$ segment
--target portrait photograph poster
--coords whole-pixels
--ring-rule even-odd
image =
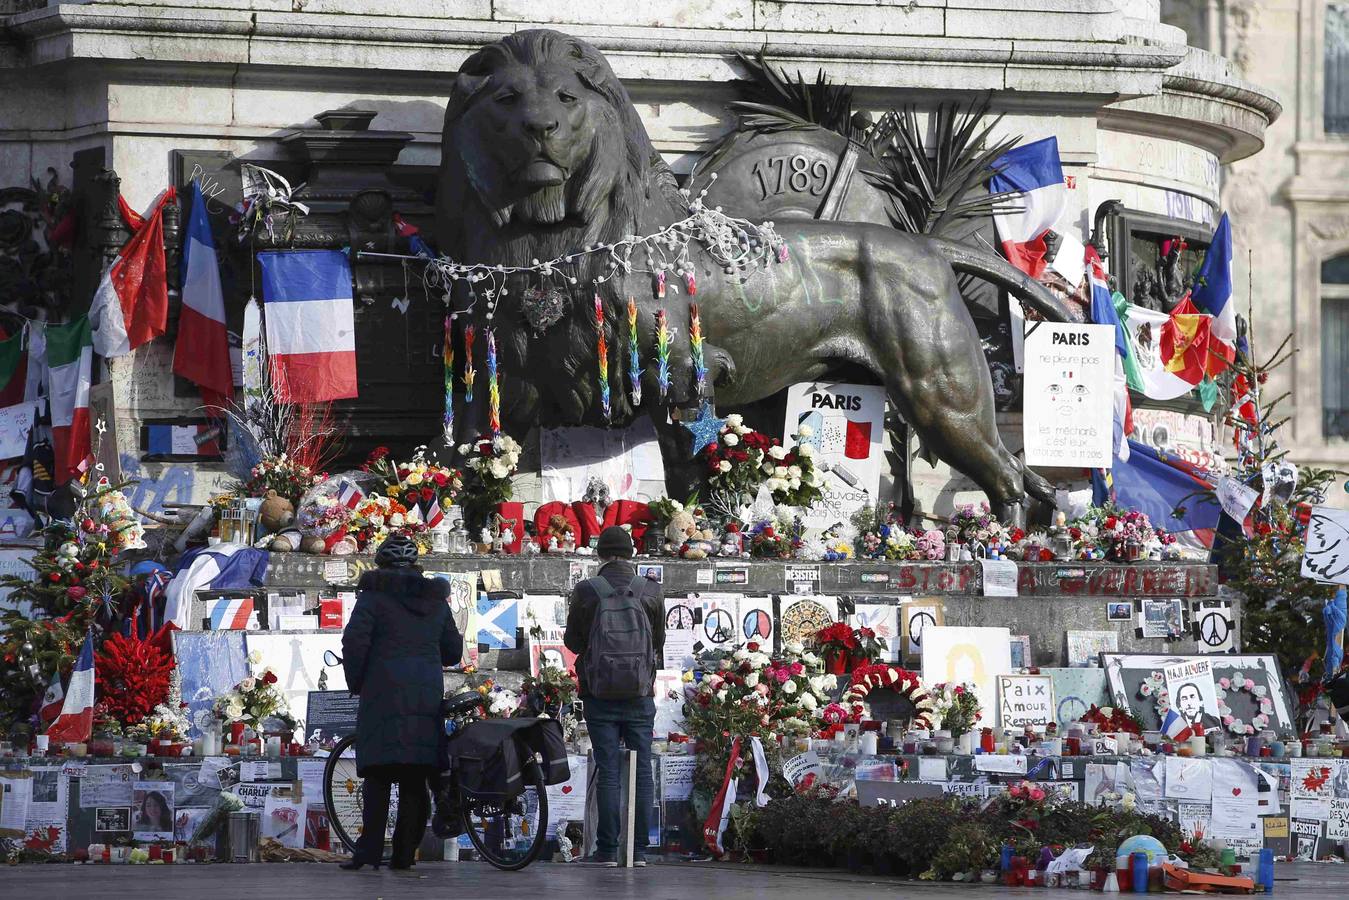
[[[1189,663],[1209,662],[1215,682],[1240,673],[1257,687],[1262,687],[1271,702],[1270,728],[1283,735],[1290,734],[1293,727],[1290,704],[1277,658],[1272,655],[1212,655],[1190,654],[1161,655],[1147,654],[1107,653],[1102,655],[1111,702],[1115,705],[1127,707],[1142,723],[1144,730],[1155,731],[1162,726],[1155,696],[1142,694],[1139,689],[1150,679],[1164,684],[1166,667]],[[1236,718],[1249,722],[1258,703],[1252,691],[1227,691],[1227,700]]]

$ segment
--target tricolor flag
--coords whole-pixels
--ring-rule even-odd
[[[59,668],[54,673],[48,688],[42,699],[39,715],[40,720],[45,723],[54,720],[61,712],[65,694],[61,679]]]
[[[348,509],[355,509],[364,497],[364,493],[355,483],[344,479],[340,484],[337,500],[340,505]]]
[[[221,445],[222,425],[204,422],[187,425],[153,424],[142,426],[143,441],[147,455],[163,457],[169,456],[210,458],[222,456],[223,450]]]
[[[164,620],[184,629],[197,623],[189,623],[192,599],[199,590],[231,590],[263,585],[270,560],[269,552],[238,544],[224,543],[188,551],[180,557],[174,576],[166,588]]]
[[[1123,507],[1140,511],[1146,514],[1154,525],[1176,534],[1181,543],[1195,549],[1212,546],[1214,530],[1218,524],[1222,509],[1212,498],[1201,494],[1212,489],[1213,485],[1208,473],[1171,455],[1136,441],[1131,441],[1128,461],[1117,461],[1110,471],[1109,483],[1100,471],[1092,471],[1093,504],[1099,506],[1110,500]],[[1174,515],[1177,508],[1182,509],[1181,516]]]
[[[427,528],[434,528],[444,520],[444,513],[438,500],[430,500],[428,511],[424,518]]]
[[[1128,436],[1132,431],[1132,409],[1127,378],[1125,372],[1125,362],[1128,356],[1128,346],[1124,329],[1117,315],[1113,298],[1102,262],[1094,247],[1087,246],[1084,253],[1091,293],[1091,318],[1095,323],[1114,326],[1116,351],[1114,371],[1114,394],[1113,441],[1116,458],[1127,461],[1129,454]]]
[[[1161,731],[1167,737],[1177,742],[1187,741],[1195,734],[1195,730],[1188,724],[1186,720],[1173,709],[1168,709],[1163,721]],[[1198,734],[1203,734],[1201,729]]]
[[[1198,312],[1187,294],[1172,311],[1166,324],[1162,327],[1160,345],[1161,354],[1166,370],[1191,385],[1198,385],[1207,373],[1212,317]]]
[[[339,251],[323,250],[267,251],[257,255],[263,274],[267,348],[274,390],[279,401],[295,403],[316,402],[357,397],[352,281],[347,255]]]
[[[243,630],[248,628],[254,612],[254,600],[250,597],[240,598],[217,598],[208,603],[208,614],[211,624],[211,630]]]
[[[1215,231],[1191,290],[1191,298],[1197,310],[1213,316],[1210,331],[1211,337],[1206,365],[1209,376],[1216,375],[1235,359],[1237,336],[1235,305],[1232,298],[1232,275],[1231,271],[1232,241],[1228,216],[1224,212]]]
[[[194,180],[191,187],[190,199],[191,207],[183,252],[182,304],[173,363],[173,372],[199,385],[206,406],[221,408],[233,398],[233,381],[224,302],[219,273],[219,264],[204,200],[199,184]]]
[[[995,193],[1016,192],[1020,195],[1010,199],[1009,205],[1019,208],[1019,212],[993,215],[994,221],[1004,255],[1013,265],[1033,278],[1041,278],[1046,266],[1046,232],[1053,230],[1071,239],[1071,229],[1061,228],[1059,222],[1067,206],[1067,189],[1056,138],[1051,137],[1013,148],[991,164],[996,171],[990,180],[990,191]],[[1081,281],[1083,256],[1072,247],[1064,246],[1051,264],[1074,287]]]
[[[1162,330],[1170,321],[1169,316],[1161,312],[1130,304],[1120,296],[1116,301],[1116,308],[1120,313],[1127,340],[1128,355],[1125,370],[1131,388],[1151,399],[1169,400],[1184,396],[1195,387],[1166,368],[1166,360],[1161,353]]]
[[[91,452],[89,406],[93,345],[90,324],[86,316],[64,325],[46,325],[47,364],[50,387],[50,411],[55,460],[55,482],[63,485],[77,475]]]
[[[86,637],[72,674],[60,713],[48,728],[47,733],[51,744],[86,742],[91,737],[95,689],[95,675],[93,655],[93,637],[91,631]]]
[[[167,324],[168,292],[164,247],[163,212],[165,204],[176,201],[176,189],[170,188],[163,193],[104,275],[90,307],[89,316],[94,328],[94,346],[98,353],[107,358],[122,356],[164,333]]]

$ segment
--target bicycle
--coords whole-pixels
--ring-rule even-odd
[[[435,809],[432,819],[432,832],[445,839],[465,833],[484,860],[500,870],[511,871],[521,870],[539,857],[546,843],[548,807],[543,768],[536,757],[522,761],[524,788],[518,796],[506,802],[497,796],[479,795],[461,785],[455,769],[444,775],[434,795]],[[362,826],[362,781],[356,770],[355,735],[349,735],[333,746],[324,769],[324,801],[332,831],[351,853]],[[443,701],[441,709],[451,741],[464,734],[480,719],[482,697],[476,692],[465,692]],[[397,797],[391,797],[389,826],[395,821]],[[386,845],[392,833],[386,830]]]

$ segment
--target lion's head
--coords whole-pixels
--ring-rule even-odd
[[[446,110],[438,204],[444,246],[451,254],[465,260],[516,263],[558,255],[584,245],[633,232],[652,171],[653,152],[649,138],[625,90],[599,51],[588,43],[551,30],[530,30],[512,34],[475,52],[460,69]]]

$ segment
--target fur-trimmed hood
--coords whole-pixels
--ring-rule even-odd
[[[365,572],[358,581],[358,592],[368,592],[381,595],[399,603],[411,613],[418,616],[426,616],[445,603],[449,595],[449,582],[444,578],[426,578],[418,568],[381,568]]]

